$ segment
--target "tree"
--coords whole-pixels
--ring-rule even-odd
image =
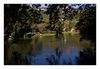
[[[76,26],[78,30],[79,28],[80,31],[80,35],[81,33],[82,38],[90,40],[95,43],[96,43],[96,8],[95,7],[91,7],[91,8],[84,10],[80,15],[79,21]]]
[[[5,33],[4,31],[5,37],[5,39],[8,40],[9,36],[13,37],[14,41],[15,40],[19,38],[23,38],[25,34],[32,31],[32,30],[31,26],[35,24],[41,23],[42,19],[42,15],[41,14],[39,9],[38,11],[38,7],[41,5],[38,4],[34,5],[36,4],[31,5],[34,7],[30,7],[30,6],[26,4],[21,4],[23,5],[19,4],[14,4],[16,5],[10,4],[5,4],[4,8],[5,12],[3,13],[5,13],[4,17],[5,21],[5,27],[4,25],[5,29]]]
[[[63,30],[63,24],[64,24],[63,22],[64,18],[63,20],[64,16],[63,14],[64,14],[63,8],[64,9],[66,5],[62,4],[50,4],[49,6],[48,4],[47,13],[49,16],[49,24],[47,28],[50,28],[48,29],[52,30],[56,32],[56,36],[57,38],[61,36],[62,34],[62,30],[63,32],[62,28]]]
[[[9,37],[9,36],[13,30],[13,25],[15,24],[16,20],[19,20],[17,19],[18,15],[18,10],[20,7],[20,5],[19,4],[15,5],[11,4],[12,5],[6,4],[4,6],[4,33],[5,39],[6,41]]]

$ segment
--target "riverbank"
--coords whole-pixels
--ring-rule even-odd
[[[32,37],[32,38],[36,37],[47,36],[53,36],[57,33],[54,32],[53,33],[49,33],[41,34],[36,34],[33,36]],[[61,32],[65,35],[78,35],[80,33],[78,32]]]

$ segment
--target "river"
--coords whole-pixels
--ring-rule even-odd
[[[8,46],[9,46],[8,50],[7,54],[8,52],[6,63],[7,61],[8,66],[9,64],[14,65],[18,65],[16,64],[21,65],[77,65],[79,61],[78,59],[80,59],[80,52],[84,51],[83,50],[91,47],[91,42],[86,40],[80,41],[80,36],[78,34],[74,35],[68,34],[63,36],[65,37],[61,39],[54,38],[56,37],[52,35],[50,36],[43,36],[35,37],[31,39],[23,39],[16,41],[18,42],[13,42],[9,41]]]

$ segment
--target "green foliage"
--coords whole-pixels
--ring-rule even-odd
[[[86,8],[84,12],[84,10],[76,9],[72,8],[73,5],[63,4],[47,4],[47,9],[45,10],[43,10],[39,7],[42,5],[38,4],[31,4],[31,8],[29,5],[23,4],[14,4],[16,5],[10,4],[5,4],[4,7],[5,12],[3,13],[5,14],[4,17],[5,20],[3,21],[5,21],[4,26],[5,24],[4,28],[5,27],[4,29],[5,39],[8,39],[10,35],[11,37],[13,33],[13,38],[17,38],[22,37],[27,33],[30,32],[34,32],[35,29],[36,32],[34,33],[40,32],[40,33],[42,32],[43,34],[43,31],[39,31],[40,28],[43,29],[41,28],[43,27],[39,27],[38,26],[40,23],[41,25],[42,26],[42,23],[46,23],[44,24],[47,29],[46,28],[47,32],[49,28],[49,31],[55,31],[56,33],[56,37],[60,37],[58,36],[62,35],[63,29],[66,25],[66,28],[70,31],[72,27],[73,29],[75,25],[79,19],[80,17],[80,20],[82,20],[83,17],[83,20],[87,20],[85,16],[81,14],[81,15],[79,14],[83,12],[83,14],[86,10]],[[77,24],[77,28],[79,25],[80,24]],[[91,5],[88,5],[88,9],[89,7]],[[80,21],[80,22],[84,22],[84,21]],[[83,5],[85,6],[84,3]],[[69,8],[66,8],[67,7]]]
[[[15,5],[12,4],[12,5],[7,4],[7,6],[5,3],[4,8],[4,27],[5,39],[8,39],[9,37],[9,36],[13,30],[13,26],[15,23],[17,19],[18,21],[18,10],[20,6],[19,4]]]
[[[47,28],[49,28],[51,30],[56,31],[56,37],[60,37],[61,34],[62,36],[63,23],[64,25],[63,21],[64,15],[63,14],[64,12],[63,11],[64,5],[55,4],[51,4],[48,6],[47,13],[48,15],[49,13],[49,24]]]
[[[5,39],[7,40],[9,37],[10,36],[14,38],[15,39],[17,39],[21,37],[22,38],[23,38],[25,34],[32,31],[31,24],[32,26],[32,22],[34,24],[41,23],[42,19],[42,14],[41,16],[40,10],[37,10],[33,8],[30,8],[28,5],[24,4],[20,5],[22,4],[14,4],[16,5],[10,4],[5,4],[4,7],[5,12],[3,13],[5,14],[4,16],[5,22],[4,23],[5,27],[4,25],[5,28],[4,29]],[[39,5],[36,5],[37,8]]]
[[[28,15],[30,15],[33,22],[35,24],[41,23],[41,22],[43,18],[41,12],[40,14],[41,10],[37,10],[32,8],[30,8],[28,12],[31,13]]]
[[[87,9],[83,11],[80,15],[79,21],[76,26],[78,30],[79,28],[80,31],[80,35],[81,33],[82,38],[88,39],[94,42],[96,41],[96,12],[95,8],[89,8],[91,9]]]
[[[78,9],[66,8],[68,9],[64,9],[65,15],[65,19],[72,20],[75,15],[77,15],[80,10]]]
[[[74,23],[76,22],[72,20],[71,22],[71,20],[67,21],[67,19],[64,23],[64,27],[65,27],[67,31],[69,31],[73,28],[74,28],[76,23]]]

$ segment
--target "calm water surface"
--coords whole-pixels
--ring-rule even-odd
[[[9,42],[8,57],[8,61],[7,59],[8,64],[25,64],[40,65],[45,65],[52,64],[59,65],[57,64],[63,65],[68,64],[66,65],[71,64],[77,64],[77,59],[79,58],[80,54],[79,55],[80,51],[81,51],[86,48],[89,48],[91,43],[88,41],[84,40],[81,42],[80,43],[79,35],[64,35],[64,38],[60,39],[57,39],[53,36],[45,36],[35,37],[32,39],[24,39],[17,41],[19,42],[12,43],[14,42]]]

